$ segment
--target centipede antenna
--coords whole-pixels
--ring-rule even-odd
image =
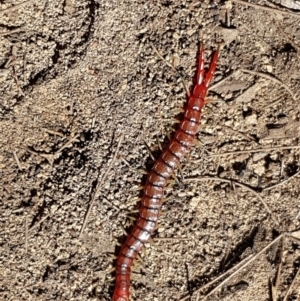
[[[209,85],[212,80],[217,66],[217,62],[219,55],[219,47],[218,45],[217,51],[214,52],[209,69],[204,78],[203,82],[206,88],[208,88]]]
[[[200,42],[199,47],[198,63],[196,81],[196,85],[199,85],[203,83],[205,70],[204,69],[204,46],[202,42]]]

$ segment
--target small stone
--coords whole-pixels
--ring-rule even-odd
[[[173,33],[173,37],[175,40],[179,40],[180,38],[179,34],[175,32]]]
[[[259,165],[254,168],[254,172],[260,176],[264,175],[265,171],[265,167],[263,165]]]
[[[191,209],[194,210],[195,210],[198,205],[198,204],[200,200],[200,198],[198,197],[193,197],[190,202],[190,204],[189,204]]]
[[[249,125],[257,124],[257,116],[256,114],[252,114],[252,115],[246,117],[245,119],[245,123]]]

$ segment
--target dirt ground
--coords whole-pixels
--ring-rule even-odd
[[[114,257],[132,224],[138,206],[139,188],[145,181],[144,173],[153,165],[147,146],[156,157],[160,152],[159,141],[163,148],[174,128],[174,120],[188,97],[183,82],[191,89],[194,77],[200,34],[204,43],[208,62],[219,42],[224,41],[218,67],[208,98],[212,101],[204,110],[197,144],[183,163],[175,181],[168,189],[158,229],[135,266],[131,289],[132,301],[260,300],[300,300],[300,205],[299,201],[300,149],[300,6],[300,1],[252,1],[257,7],[251,7],[238,1],[146,0],[88,0],[20,1],[5,0],[0,3],[0,300],[110,300],[114,286],[113,275]]]

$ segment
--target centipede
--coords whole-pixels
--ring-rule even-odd
[[[112,297],[112,301],[129,301],[130,295],[130,282],[132,265],[139,253],[148,241],[155,230],[163,202],[164,191],[171,176],[179,166],[180,162],[188,153],[195,142],[197,132],[199,128],[202,111],[207,101],[205,100],[209,86],[214,76],[219,55],[220,45],[212,56],[210,65],[207,72],[204,67],[204,45],[200,42],[197,62],[196,79],[191,95],[189,97],[184,110],[183,117],[179,124],[179,126],[173,137],[154,164],[150,172],[148,173],[145,185],[143,189],[141,200],[141,204],[136,222],[120,249],[119,254],[116,260],[115,275],[115,289]]]

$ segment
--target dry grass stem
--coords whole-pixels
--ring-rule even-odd
[[[122,134],[119,139],[114,155],[105,173],[99,182],[93,195],[92,200],[89,206],[83,222],[79,236],[79,238],[80,238],[84,230],[86,225],[89,218],[90,213],[95,201],[98,196],[98,194],[100,191],[104,182],[106,179],[111,169],[115,162],[121,145],[124,135],[125,134]]]
[[[217,87],[221,85],[226,81],[233,75],[231,74],[228,75],[228,76],[224,78],[212,85],[208,88],[208,91],[216,89]]]
[[[204,297],[204,300],[215,292],[231,279],[235,276],[243,269],[249,265],[251,263],[259,256],[263,253],[269,248],[280,240],[285,234],[280,234],[280,235],[255,255],[251,255],[244,259],[234,267],[229,270],[212,281],[203,286],[195,291],[194,293],[198,292],[210,286],[215,283],[229,274],[234,270],[235,270],[232,274],[223,281]],[[178,301],[184,301],[188,300],[191,296],[187,296],[183,298]]]
[[[295,149],[299,149],[300,147],[300,145],[295,145],[297,146],[285,146],[271,147],[265,148],[253,149],[238,151],[227,152],[223,153],[213,154],[207,155],[210,157],[218,157],[230,155],[234,155],[250,153],[263,152],[271,151],[276,150],[284,150]]]
[[[29,253],[28,252],[28,224],[27,215],[25,218],[25,254]]]
[[[277,300],[278,294],[278,288],[280,284],[280,278],[283,266],[283,247],[285,243],[285,236],[283,236],[282,241],[280,253],[280,262],[277,269],[276,278],[274,282],[274,286],[272,282],[271,285],[272,300]]]
[[[286,89],[292,97],[294,101],[295,100],[296,100],[295,96],[291,89],[284,83],[280,80],[268,74],[260,72],[250,70],[246,69],[240,69],[242,72],[254,75],[259,76],[266,79],[270,80],[280,85]]]
[[[12,30],[6,32],[2,32],[2,34],[0,31],[0,36],[5,36],[16,33],[24,31],[24,29],[20,28]]]
[[[288,182],[292,179],[297,177],[297,175],[298,177],[300,173],[300,169],[298,172],[288,178],[284,180],[283,181],[271,186],[264,188],[263,187],[263,191],[268,191],[273,189],[277,187],[287,183]]]
[[[209,296],[213,294],[215,292],[231,279],[236,275],[243,269],[249,265],[251,263],[259,256],[262,254],[273,245],[279,241],[283,236],[283,234],[280,234],[280,235],[265,247],[259,252],[255,255],[243,265],[236,271],[223,281],[209,293],[205,296],[205,299]]]
[[[191,240],[190,238],[178,237],[171,238],[163,237],[159,237],[152,239],[155,241],[182,241]]]
[[[26,150],[31,153],[35,155],[37,155],[46,159],[51,166],[53,166],[54,161],[61,153],[65,148],[67,148],[71,147],[73,142],[77,142],[78,141],[77,138],[81,137],[79,136],[81,135],[77,134],[68,141],[59,149],[53,154],[39,153],[41,152],[34,151],[28,148]]]
[[[17,154],[16,151],[13,151],[13,154],[16,162],[18,166],[18,168],[21,172],[22,171],[22,167]]]
[[[10,12],[11,12],[24,6],[30,3],[36,1],[34,0],[30,0],[23,2],[15,5],[9,8],[2,10],[0,10],[0,14],[4,14]]]
[[[62,138],[66,137],[64,135],[64,134],[57,131],[54,131],[50,129],[44,128],[45,132],[46,132],[52,135],[61,137]]]
[[[49,214],[48,214],[45,216],[33,226],[29,229],[29,234],[31,232],[36,228],[51,215]]]
[[[230,269],[213,280],[204,285],[198,289],[194,292],[192,293],[194,294],[203,290],[211,286],[215,283],[217,282],[228,275],[229,274],[231,274],[234,270],[238,269],[239,270],[241,266],[242,266],[249,260],[253,257],[255,256],[253,255],[251,255],[246,258],[245,258],[235,266]],[[185,301],[191,298],[191,296],[189,295],[179,300],[180,301]]]
[[[79,140],[77,140],[80,136],[80,134],[77,134],[68,141],[60,148],[58,149],[60,150],[56,151],[56,155],[61,153],[64,149],[71,147],[73,142],[77,142]]]
[[[290,285],[284,298],[283,301],[287,301],[292,288],[294,285],[294,284],[300,273],[300,268],[298,268],[297,272],[294,277],[291,284]]]
[[[257,144],[258,144],[255,139],[255,138],[240,131],[235,130],[231,128],[228,126],[224,126],[224,128],[228,130],[234,134],[236,134],[241,136],[247,139],[247,140],[255,142]]]

